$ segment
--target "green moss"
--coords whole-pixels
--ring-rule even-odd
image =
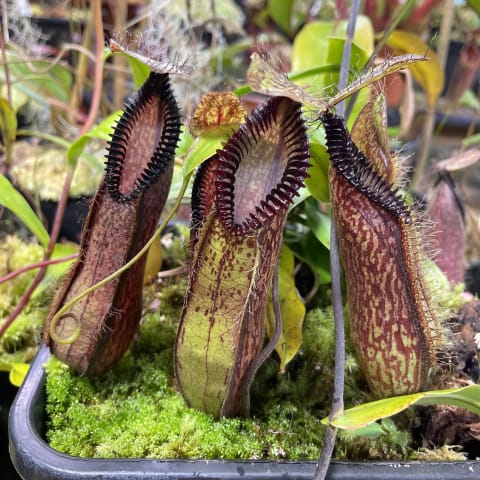
[[[258,410],[258,414],[250,419],[223,419],[217,422],[209,415],[186,407],[179,393],[173,388],[172,373],[172,348],[177,324],[163,314],[151,313],[142,320],[139,337],[117,366],[100,379],[91,379],[76,376],[61,362],[52,358],[47,365],[47,404],[48,422],[47,437],[51,446],[60,451],[74,455],[93,457],[219,458],[232,459],[294,458],[315,459],[322,441],[323,428],[317,417],[288,401],[278,404],[273,396]],[[272,360],[267,368],[270,375],[278,376],[278,363]],[[284,381],[289,384],[289,392],[293,391],[293,384],[282,374]],[[160,295],[164,301],[172,295]]]
[[[205,458],[261,458],[266,445],[259,437],[252,420],[231,419],[215,422],[209,415],[187,408],[179,394],[170,387],[169,375],[158,368],[160,354],[142,355],[136,358],[130,353],[102,380],[76,377],[62,364],[53,358],[47,365],[48,378],[47,382],[48,402],[47,410],[49,417],[47,437],[52,447],[69,454],[83,456],[120,457]]]
[[[48,305],[45,294],[34,296],[0,339],[0,354],[2,361],[6,363],[17,362],[28,362],[33,358],[41,338],[45,315]],[[37,244],[25,242],[15,236],[8,236],[0,245],[0,277],[33,263],[39,261],[43,258],[43,248]],[[37,270],[30,270],[0,284],[0,324],[4,323],[10,314],[18,304],[22,296],[31,283],[36,274]]]
[[[459,284],[452,287],[444,273],[440,269],[433,261],[427,261],[425,264],[425,269],[429,287],[432,293],[433,306],[437,309],[441,317],[445,319],[453,316],[457,314],[465,303],[465,299],[463,295],[464,289],[464,284]]]
[[[175,388],[172,378],[172,348],[176,327],[177,311],[173,319],[154,311],[143,319],[138,338],[118,365],[100,380],[74,376],[68,368],[53,358],[47,365],[47,406],[48,418],[47,438],[52,448],[74,455],[92,457],[244,459],[316,459],[323,442],[324,427],[319,422],[329,412],[333,367],[333,323],[331,309],[310,311],[305,321],[305,341],[301,351],[283,374],[279,372],[279,361],[270,358],[261,369],[252,389],[252,419],[223,419],[217,422],[210,415],[188,408]],[[383,435],[373,439],[356,436],[340,435],[337,444],[337,457],[342,458],[355,452],[366,458],[377,452],[387,452],[390,458],[398,458],[405,453],[404,438],[407,434],[395,428],[393,433],[384,427]],[[364,386],[353,356],[350,360],[350,374],[347,378],[347,404],[359,403],[368,398],[368,393],[358,393],[358,387]],[[160,298],[165,302],[172,296],[160,294]],[[167,306],[174,312],[174,303]],[[352,355],[350,342],[348,355]]]
[[[365,434],[360,435],[354,431],[344,430],[339,430],[336,444],[337,454],[345,458],[354,459],[359,459],[368,458],[378,460],[398,460],[404,458],[408,458],[413,453],[412,449],[408,447],[409,443],[409,434],[405,431],[400,430],[391,418],[386,418],[375,424],[368,427],[368,432],[362,429]]]
[[[16,160],[12,166],[10,172],[15,181],[23,190],[36,194],[43,200],[59,200],[67,170],[67,164],[65,160],[65,151],[61,148],[42,145],[33,145],[29,142],[17,141],[14,147],[14,155]],[[101,161],[96,165],[80,157],[77,165],[69,192],[69,196],[73,198],[94,193],[102,176]]]
[[[209,415],[186,407],[182,398],[171,386],[171,370],[165,372],[166,363],[162,352],[139,352],[137,344],[121,361],[118,366],[101,379],[90,379],[73,375],[67,367],[57,360],[51,359],[47,365],[48,424],[47,437],[51,446],[60,451],[74,455],[94,457],[227,458],[249,459],[254,458],[316,458],[322,431],[317,418],[307,418],[315,425],[316,443],[312,440],[305,444],[300,441],[304,435],[306,418],[297,423],[298,412],[295,407],[273,409],[268,422],[258,419],[224,419],[217,422]],[[150,318],[143,323],[152,328],[155,321]],[[163,322],[158,316],[150,315],[157,318],[158,326]]]

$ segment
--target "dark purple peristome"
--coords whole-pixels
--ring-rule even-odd
[[[301,118],[301,104],[292,101],[284,97],[273,97],[255,109],[238,131],[233,134],[223,149],[217,152],[218,159],[215,186],[219,215],[224,225],[236,233],[243,235],[257,229],[265,222],[286,211],[299,190],[303,186],[309,166],[309,148],[305,125]],[[234,189],[240,163],[255,147],[259,147],[262,139],[275,129],[282,132],[283,142],[277,153],[279,171],[281,175],[265,196],[249,213],[240,223],[234,220],[235,196]]]
[[[109,193],[118,201],[122,202],[135,199],[146,189],[164,172],[170,167],[171,161],[174,156],[179,134],[180,114],[170,83],[169,74],[161,74],[152,72],[147,82],[143,84],[135,97],[126,104],[124,111],[117,124],[108,148],[109,152],[105,169],[105,180]],[[151,119],[161,126],[160,134],[157,139],[156,148],[144,164],[137,161],[133,162],[136,167],[140,167],[133,188],[127,193],[121,193],[120,188],[121,180],[123,175],[129,149],[129,143],[135,142],[137,138],[131,138],[134,128],[146,129],[153,126],[145,125],[143,115],[147,104],[157,100],[160,91],[162,104],[158,117]]]
[[[327,110],[321,113],[320,118],[325,127],[327,147],[331,162],[338,173],[354,187],[364,194],[373,202],[396,217],[403,220],[407,223],[411,222],[411,209],[400,196],[397,190],[393,189],[371,166],[364,155],[353,142],[343,119]]]
[[[60,316],[61,309],[84,291],[120,269],[140,251],[155,231],[171,185],[176,146],[180,131],[179,111],[167,75],[152,72],[133,99],[129,102],[116,126],[109,148],[104,177],[91,204],[82,234],[78,258],[58,287],[46,319],[45,340],[54,354],[80,374],[101,375],[119,360],[135,335],[142,313],[142,294],[146,255],[139,259],[116,279],[92,291],[75,302]]]

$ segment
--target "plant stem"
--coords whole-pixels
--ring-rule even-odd
[[[70,100],[70,108],[72,112],[77,111],[82,104],[84,93],[86,80],[87,80],[89,72],[88,63],[88,56],[81,52],[77,53],[77,60],[74,75],[74,83]],[[89,51],[92,42],[93,20],[94,11],[90,11],[87,17],[83,38],[82,50]],[[72,116],[69,120],[73,123],[74,119]]]
[[[124,102],[126,94],[125,89],[127,81],[127,76],[125,68],[126,64],[125,56],[121,55],[114,55],[112,59],[113,65],[118,69],[113,76],[113,104],[116,109],[120,109]],[[128,2],[117,2],[114,23],[114,28],[116,32],[122,32],[126,31],[126,24],[128,17]]]
[[[2,29],[2,35],[0,35],[0,40],[1,44],[0,45],[5,76],[5,81],[7,92],[7,99],[9,104],[12,105],[12,98],[11,83],[8,62],[6,54],[6,45],[8,33],[8,26],[8,21],[6,21],[7,15],[7,9],[6,5],[3,5],[3,20],[7,25],[4,25]],[[7,27],[7,29],[4,28]]]
[[[396,13],[396,16],[392,17],[390,21],[377,44],[376,43],[375,49],[372,55],[370,57],[366,69],[370,68],[373,64],[374,61],[378,56],[386,44],[390,36],[400,23],[404,20],[407,13],[412,7],[415,3],[415,0],[407,0],[400,8]]]
[[[101,7],[101,0],[92,0],[93,15],[94,21],[94,27],[96,46],[96,55],[94,79],[94,84],[92,100],[88,116],[80,132],[80,136],[86,133],[94,124],[99,106],[102,90],[102,84],[104,63],[102,57],[103,57],[104,43],[104,34]]]
[[[76,253],[69,255],[55,259],[43,260],[39,262],[30,264],[26,266],[14,271],[7,274],[0,278],[0,284],[4,283],[22,274],[34,269],[41,268],[47,266],[65,262],[75,259],[79,255]]]
[[[343,401],[344,391],[345,363],[345,332],[340,275],[341,269],[340,264],[337,235],[334,221],[332,221],[330,240],[330,268],[332,280],[332,299],[335,329],[335,361],[332,405],[330,415],[331,420],[343,412],[344,405]],[[347,28],[347,36],[344,46],[338,84],[339,92],[347,86],[353,38],[355,33],[356,19],[359,13],[361,0],[352,0]],[[335,444],[336,429],[328,423],[320,458],[315,473],[315,480],[325,480]],[[337,106],[337,113],[341,115],[345,112],[345,102],[343,101]]]
[[[7,27],[7,31],[4,24],[0,38],[0,47],[4,71],[7,96],[7,101],[10,106],[12,105],[12,97],[10,73],[6,51],[6,43],[8,36],[8,20],[6,20],[7,16],[7,7],[5,3],[3,3],[3,21]],[[11,162],[12,152],[12,146],[9,138],[4,138],[5,150],[5,161],[0,164],[0,174],[7,175]],[[0,207],[0,215],[4,209]]]

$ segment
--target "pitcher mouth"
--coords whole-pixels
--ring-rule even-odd
[[[160,74],[152,72],[133,100],[128,103],[122,116],[119,120],[109,145],[105,173],[105,181],[109,193],[118,202],[125,202],[134,200],[154,183],[158,178],[169,166],[177,145],[180,120],[180,116],[170,83],[168,74]]]
[[[221,222],[229,230],[236,234],[245,235],[259,229],[264,223],[272,220],[278,215],[283,215],[302,186],[309,167],[309,149],[306,131],[299,103],[293,101],[285,97],[273,97],[256,109],[241,127],[232,136],[223,149],[216,151],[216,170],[214,180],[217,210]]]
[[[327,110],[321,113],[320,118],[327,132],[327,146],[332,164],[336,171],[355,188],[363,194],[370,200],[397,218],[402,220],[407,224],[412,223],[412,212],[409,206],[400,195],[397,190],[387,183],[371,165],[363,153],[353,142],[345,126],[343,119]]]

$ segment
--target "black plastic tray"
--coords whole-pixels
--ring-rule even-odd
[[[189,461],[150,459],[89,459],[70,456],[58,452],[49,447],[44,438],[45,426],[45,374],[43,366],[50,354],[47,348],[42,345],[21,388],[18,393],[10,411],[9,422],[9,436],[10,454],[15,467],[24,480],[88,479],[122,480],[151,479],[200,479],[293,480],[302,480],[313,479],[315,468],[315,462],[215,461],[199,460]],[[328,479],[333,480],[412,480],[416,479],[429,480],[480,480],[480,462],[468,461],[461,462],[333,462],[330,467]]]

